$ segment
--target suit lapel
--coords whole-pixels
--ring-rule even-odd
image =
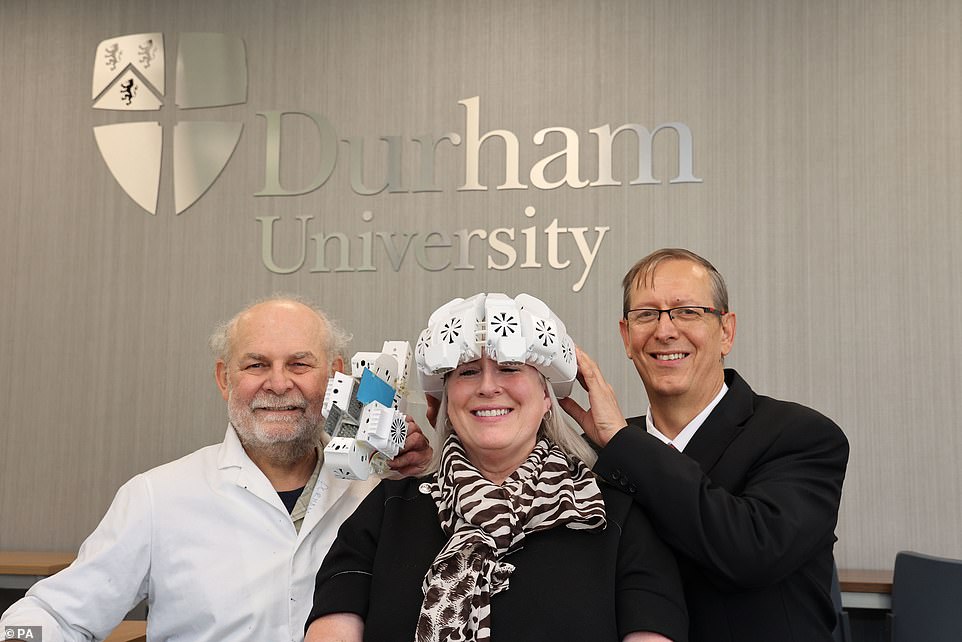
[[[752,406],[752,391],[734,370],[725,370],[726,385],[730,388],[721,401],[709,415],[685,448],[684,453],[699,463],[703,471],[707,476],[730,444],[741,432],[744,425],[753,413]]]

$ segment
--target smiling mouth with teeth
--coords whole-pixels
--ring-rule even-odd
[[[501,409],[477,410],[472,412],[475,416],[484,417],[491,417],[502,416],[508,414],[511,410],[503,408]]]
[[[665,361],[669,361],[678,360],[686,357],[688,353],[673,353],[671,354],[658,354],[654,355],[656,360]]]

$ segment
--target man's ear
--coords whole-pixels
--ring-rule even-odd
[[[722,337],[721,341],[722,357],[727,356],[732,349],[736,330],[736,316],[732,311],[722,317],[721,322],[721,327]]]
[[[331,370],[330,374],[337,372],[348,374],[344,372],[344,361],[341,356],[337,356],[332,362],[331,366]]]
[[[228,366],[221,360],[217,360],[215,368],[215,380],[224,400],[228,400]]]
[[[631,357],[631,350],[630,345],[629,330],[626,319],[622,318],[619,321],[619,328],[621,336],[624,346],[626,354],[630,360]]]

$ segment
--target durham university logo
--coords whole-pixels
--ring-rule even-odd
[[[165,89],[166,57],[164,38],[162,32],[120,36],[102,41],[97,48],[93,73],[92,96],[94,109],[133,112],[159,112],[169,100]],[[180,109],[204,109],[245,103],[247,94],[247,68],[244,42],[239,37],[217,33],[183,33],[179,35],[176,65],[175,106]],[[151,214],[156,214],[164,143],[164,128],[159,122],[147,120],[112,124],[94,127],[94,135],[102,157],[118,183],[135,202]],[[243,125],[237,122],[192,120],[178,122],[172,127],[174,204],[177,215],[186,210],[208,190],[226,166],[241,136]]]

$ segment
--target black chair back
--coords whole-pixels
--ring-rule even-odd
[[[837,565],[833,564],[833,570],[831,590],[832,599],[836,616],[836,625],[833,631],[833,638],[834,642],[852,642],[852,638],[848,614],[843,609]]]
[[[891,623],[892,627],[892,642],[959,642],[962,638],[962,560],[941,558],[908,551],[897,553],[893,578]]]

